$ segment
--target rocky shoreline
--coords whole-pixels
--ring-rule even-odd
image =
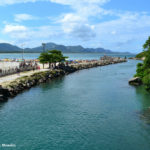
[[[64,75],[72,73],[79,70],[91,68],[95,67],[108,65],[113,64],[126,62],[128,60],[121,58],[114,58],[110,60],[97,60],[97,61],[75,64],[71,64],[68,66],[62,66],[53,70],[51,70],[35,73],[29,76],[25,76],[12,81],[7,83],[3,84],[0,85],[0,102],[4,102],[8,100],[9,98],[14,97],[18,94],[27,89],[29,89],[32,87],[48,81]]]
[[[138,86],[142,85],[142,81],[141,78],[137,77],[135,77],[129,80],[129,84],[134,86]]]

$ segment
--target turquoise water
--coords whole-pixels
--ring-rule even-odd
[[[64,55],[69,57],[70,60],[81,59],[98,59],[105,54],[97,53],[64,53]],[[10,58],[11,59],[17,58],[20,59],[18,58],[22,59],[22,54],[20,53],[0,53],[0,59]],[[24,56],[25,59],[37,59],[39,57],[40,53],[25,53]],[[125,57],[125,55],[120,54],[108,54],[106,55],[112,56]],[[132,57],[135,55],[126,55],[128,57]]]
[[[136,88],[128,85],[128,80],[132,77],[135,72],[137,61],[131,60],[129,62],[84,70],[57,79],[48,83],[42,84],[20,94],[16,97],[3,104],[0,105],[0,144],[9,144],[11,143],[16,144],[16,148],[11,148],[9,149],[26,150],[150,150],[150,126],[139,116],[140,112],[150,106],[150,95],[142,87]],[[7,149],[5,148],[0,148],[1,149]]]

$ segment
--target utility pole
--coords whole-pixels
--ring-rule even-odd
[[[44,43],[42,43],[43,48],[43,52],[45,52],[45,48],[46,44]]]

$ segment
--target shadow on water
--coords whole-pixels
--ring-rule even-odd
[[[45,83],[42,83],[40,86],[40,87],[43,91],[47,91],[53,88],[60,88],[62,84],[62,82],[63,82],[65,77],[63,76],[61,77],[57,77],[56,79],[50,80]]]
[[[7,102],[7,101],[3,102],[0,102],[0,110],[2,110],[2,109]]]
[[[141,106],[141,111],[139,113],[140,118],[143,120],[144,120],[144,122],[150,125],[150,93],[146,91],[144,87],[142,86],[136,88],[137,100],[140,102]]]
[[[138,99],[141,103],[142,105],[142,109],[148,109],[146,108],[150,107],[150,93],[146,91],[144,87],[142,86],[136,88],[136,92]]]

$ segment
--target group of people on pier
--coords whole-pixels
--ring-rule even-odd
[[[33,60],[27,61],[24,60],[24,61],[16,63],[14,64],[16,65],[11,65],[11,64],[7,62],[3,63],[5,64],[5,67],[2,66],[4,65],[1,65],[0,70],[0,77],[13,74],[18,73],[25,71],[29,71],[33,70],[33,71],[37,69],[40,69],[40,67],[36,61],[31,61]],[[11,62],[12,64],[14,63],[12,62]]]

